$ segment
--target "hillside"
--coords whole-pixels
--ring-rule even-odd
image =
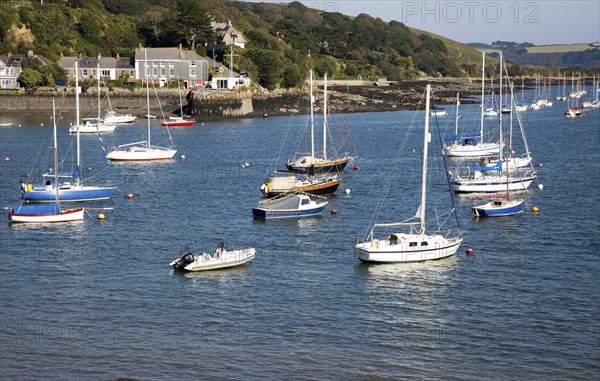
[[[319,78],[326,72],[331,79],[376,79],[383,76],[392,81],[414,79],[421,76],[440,77],[455,77],[478,76],[481,71],[480,53],[475,49],[427,32],[409,28],[396,21],[389,22],[363,14],[353,17],[316,10],[295,2],[284,4],[218,0],[77,0],[14,0],[0,3],[0,53],[25,54],[30,50],[56,61],[61,55],[108,56],[130,57],[139,44],[153,47],[181,45],[229,65],[229,47],[225,50],[217,41],[216,33],[210,26],[211,21],[229,22],[249,40],[244,49],[234,47],[234,68],[247,72],[253,80],[268,89],[297,87],[305,80],[307,68],[312,67]],[[524,73],[522,68],[510,66],[516,75]]]

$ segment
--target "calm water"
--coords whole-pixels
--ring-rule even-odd
[[[294,123],[288,140],[295,141],[303,118],[272,118],[200,125],[171,131],[180,151],[173,163],[112,165],[120,190],[111,201],[93,206],[114,207],[100,223],[94,210],[83,224],[47,226],[0,226],[0,379],[115,380],[122,376],[143,380],[240,379],[508,379],[600,379],[600,310],[599,144],[600,110],[593,111],[581,120],[565,120],[560,103],[552,107],[523,115],[535,162],[543,164],[539,174],[544,191],[533,185],[529,206],[539,206],[540,214],[526,213],[510,218],[475,220],[469,214],[474,201],[467,195],[456,198],[465,240],[456,257],[432,263],[405,265],[364,265],[353,257],[354,238],[365,234],[381,190],[413,112],[400,112],[345,115],[359,149],[358,170],[345,172],[341,188],[329,203],[339,214],[297,221],[261,222],[252,220],[251,209],[261,197],[259,186],[270,169],[288,125]],[[52,129],[25,121],[21,127],[0,128],[0,155],[12,159],[1,163],[0,206],[12,206],[18,199],[18,180],[31,170],[43,138]],[[178,256],[181,244],[194,241],[200,249],[209,250],[222,238],[230,247],[255,246],[259,256],[248,266],[230,270],[188,275],[173,274],[167,264]],[[388,204],[397,215],[381,215],[382,222],[407,218],[416,212],[421,134],[417,129],[411,136]],[[86,177],[99,172],[103,166],[97,138],[86,135],[82,140]],[[144,122],[104,137],[106,146],[138,140],[145,128]],[[59,132],[61,150],[74,141],[62,123]],[[478,113],[463,106],[463,120],[476,127]],[[442,131],[453,132],[453,117],[440,121]],[[475,249],[475,256],[464,255],[467,246]],[[60,155],[72,161],[71,152]],[[157,143],[162,131],[155,128]]]

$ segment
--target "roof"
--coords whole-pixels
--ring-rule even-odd
[[[221,40],[226,43],[233,44],[234,40],[233,36],[235,36],[235,42],[240,43],[246,43],[247,41],[243,34],[232,26],[228,25],[227,27],[222,30],[218,32],[218,35]]]
[[[199,60],[203,60],[203,58],[193,51],[187,50],[181,50],[176,47],[162,47],[158,48],[146,48],[136,49],[135,54],[135,61],[142,61],[145,59],[144,50],[146,50],[147,58],[149,60],[160,60],[167,61],[171,60],[173,61],[184,60],[188,61]]]

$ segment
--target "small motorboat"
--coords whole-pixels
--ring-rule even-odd
[[[173,261],[170,264],[175,271],[189,271],[191,272],[213,270],[227,268],[242,265],[250,261],[255,258],[256,254],[255,248],[249,248],[227,251],[224,241],[220,241],[212,253],[202,253],[198,254],[194,246],[193,250],[184,255],[180,258]]]
[[[296,192],[271,199],[261,201],[258,207],[252,209],[254,219],[283,219],[308,217],[321,215],[325,207],[328,203],[325,198],[300,192]]]
[[[524,209],[525,205],[524,200],[498,200],[487,203],[483,205],[472,207],[472,211],[475,217],[493,216],[509,216],[521,213]]]

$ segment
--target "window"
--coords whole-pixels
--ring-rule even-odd
[[[191,67],[196,67],[196,61],[191,61],[189,62],[190,66]]]
[[[100,73],[101,77],[110,77],[110,70],[101,70]]]
[[[88,76],[88,71],[89,70],[85,69],[81,72],[83,72],[83,76]]]
[[[174,67],[174,63],[173,62],[169,62],[168,64],[170,68]]]
[[[409,245],[409,247],[417,247],[418,245],[418,243],[416,242],[410,242]]]
[[[172,69],[169,69],[169,76],[172,77],[174,76],[174,69],[170,68]]]
[[[427,241],[423,241],[422,243],[421,241],[421,246],[428,246],[428,242]]]
[[[153,74],[151,74],[155,77],[158,76],[158,69],[156,68],[153,69]]]
[[[196,70],[194,69],[190,69],[190,77],[195,77],[196,75]]]
[[[301,203],[302,205],[306,205],[310,203],[310,200],[308,199],[303,199]]]
[[[161,69],[161,76],[164,76],[162,77],[166,76],[166,70],[163,66]]]

